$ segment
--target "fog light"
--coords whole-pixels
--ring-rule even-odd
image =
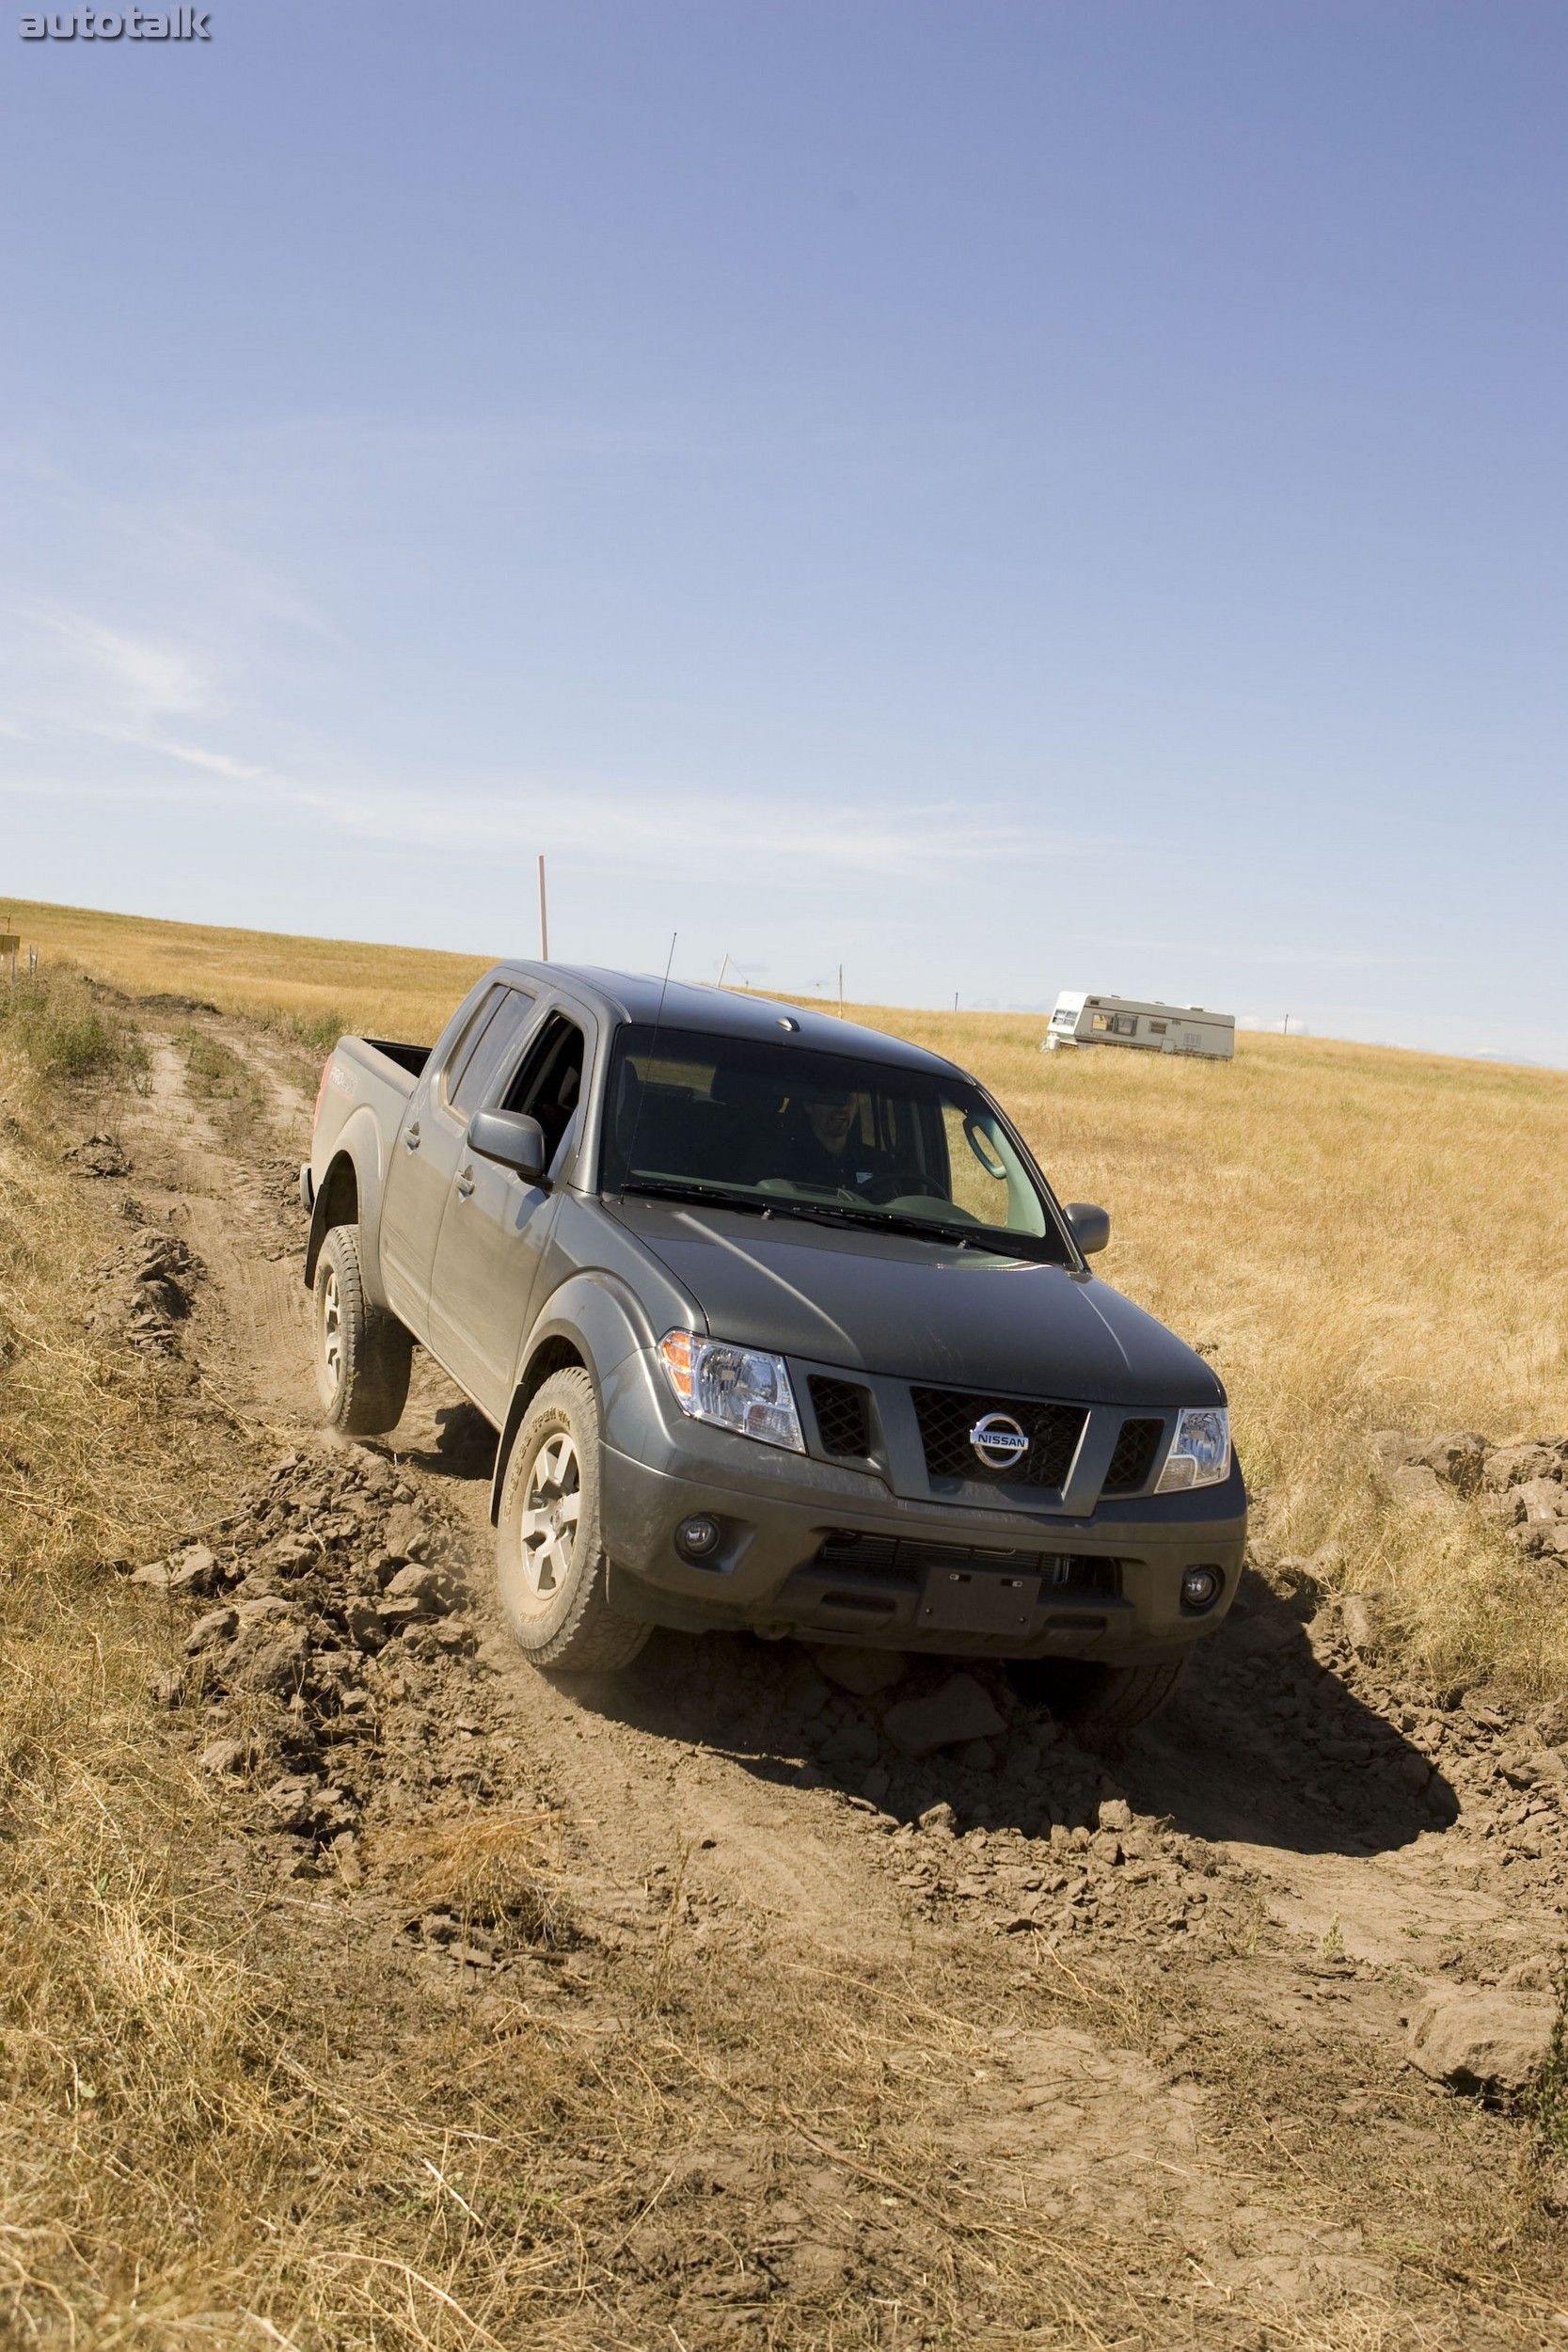
[[[708,1515],[695,1515],[682,1521],[676,1531],[676,1546],[688,1559],[697,1563],[706,1562],[715,1553],[721,1541],[721,1532],[719,1522]]]
[[[1219,1571],[1212,1566],[1200,1565],[1188,1567],[1182,1575],[1181,1595],[1183,1606],[1194,1611],[1204,1611],[1212,1605],[1220,1591],[1222,1580]]]

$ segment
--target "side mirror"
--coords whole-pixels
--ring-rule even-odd
[[[1081,1252],[1085,1256],[1102,1251],[1108,1245],[1111,1237],[1110,1212],[1094,1204],[1072,1202],[1066,1204],[1065,1213],[1069,1229]]]
[[[481,1110],[474,1115],[467,1129],[467,1145],[473,1152],[502,1166],[532,1183],[543,1177],[548,1156],[545,1135],[539,1121],[530,1115],[503,1110]]]

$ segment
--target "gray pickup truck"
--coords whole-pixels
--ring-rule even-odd
[[[1221,1620],[1234,1595],[1244,1547],[1246,1500],[1219,1380],[1199,1356],[1088,1270],[1110,1232],[1104,1210],[1057,1201],[1005,1113],[974,1079],[934,1054],[818,1012],[733,993],[546,963],[501,963],[468,994],[433,1048],[345,1037],[323,1070],[310,1161],[301,1172],[319,1384],[328,1420],[350,1434],[388,1431],[403,1413],[416,1342],[436,1358],[499,1433],[492,1492],[501,1607],[521,1647],[542,1668],[601,1673],[629,1662],[655,1624],[1006,1659],[1022,1688],[1103,1734],[1129,1727],[1164,1701],[1194,1642]]]

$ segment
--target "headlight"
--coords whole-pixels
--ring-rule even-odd
[[[657,1350],[682,1409],[690,1416],[775,1446],[804,1453],[805,1447],[786,1366],[783,1357],[677,1329],[666,1334]]]
[[[1184,1408],[1179,1413],[1176,1435],[1154,1492],[1168,1493],[1222,1483],[1229,1475],[1230,1449],[1227,1408],[1222,1407]]]

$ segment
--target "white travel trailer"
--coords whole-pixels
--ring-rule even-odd
[[[1087,1045],[1106,1045],[1215,1058],[1234,1057],[1235,1018],[1230,1014],[1069,991],[1060,993],[1041,1051]]]

